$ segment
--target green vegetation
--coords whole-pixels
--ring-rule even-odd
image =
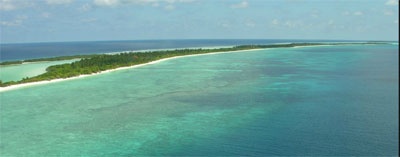
[[[4,62],[1,62],[0,65],[10,65],[17,64],[21,64],[24,62],[22,61],[8,61]]]
[[[26,61],[47,61],[62,60],[78,58],[84,58],[79,61],[76,61],[72,63],[51,66],[46,69],[47,72],[43,74],[29,78],[27,77],[19,81],[1,82],[0,80],[0,87],[3,87],[11,85],[32,82],[55,79],[60,78],[67,78],[77,76],[84,74],[89,74],[96,73],[107,70],[121,67],[125,67],[135,65],[146,63],[153,61],[171,57],[188,55],[199,54],[203,54],[217,52],[235,51],[244,50],[258,49],[273,48],[280,48],[300,46],[330,45],[337,45],[360,44],[378,44],[375,42],[369,42],[367,43],[298,43],[282,44],[260,45],[244,45],[228,48],[206,49],[181,49],[160,51],[144,52],[136,52],[123,53],[112,55],[108,55],[104,54],[100,55],[89,55],[71,56],[59,57],[43,59],[25,60]],[[18,61],[14,63],[19,63]]]
[[[21,64],[25,62],[32,62],[49,61],[53,61],[68,60],[73,59],[86,58],[90,58],[98,55],[99,54],[96,54],[92,55],[82,55],[66,56],[55,57],[47,58],[30,59],[18,61],[12,61],[0,62],[0,65],[6,65]]]

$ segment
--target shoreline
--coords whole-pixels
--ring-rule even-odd
[[[334,45],[314,45],[312,46],[295,46],[292,48],[298,48],[311,47],[319,47],[332,46],[336,46]]]
[[[235,46],[236,45],[232,45],[230,46],[214,46],[198,47],[191,47],[175,48],[155,49],[151,49],[135,50],[119,51],[103,53],[101,54],[113,55],[123,53],[135,52],[133,53],[141,52],[145,52],[162,51],[171,51],[175,50],[192,49],[209,49],[226,48],[231,48]]]
[[[195,54],[178,56],[156,60],[146,63],[134,65],[133,66],[121,67],[98,72],[99,73],[85,74],[81,75],[72,77],[48,80],[18,84],[8,86],[4,87],[0,87],[0,93],[6,91],[8,91],[21,88],[33,86],[47,84],[57,82],[70,80],[92,76],[115,71],[127,69],[134,68],[151,64],[155,64],[163,61],[180,58],[187,57],[197,56],[206,55],[222,54],[227,53],[243,52],[250,51],[264,50],[271,49],[275,49],[273,48],[254,48],[256,49],[239,50],[235,51],[215,52],[205,53],[199,54]],[[331,46],[337,46],[335,45],[323,44],[321,45],[306,45],[302,46],[286,47],[278,47],[281,48],[297,48],[310,47]]]
[[[168,60],[182,58],[186,57],[190,57],[206,55],[222,54],[227,53],[243,52],[250,51],[265,50],[263,49],[251,49],[249,50],[230,51],[222,52],[216,52],[200,54],[196,54],[179,56],[172,57],[168,58],[164,58],[159,60],[152,61],[147,63],[139,64],[131,66],[115,68],[116,69],[111,69],[103,71],[97,73],[82,75],[66,78],[62,78],[50,80],[34,82],[12,85],[4,87],[0,87],[0,93],[3,92],[22,88],[34,86],[47,84],[77,79],[88,77],[116,71],[134,68],[154,64]]]
[[[75,61],[78,61],[83,58],[76,58],[74,59],[59,60],[53,61],[33,61],[23,62],[19,64],[14,64],[0,65],[0,67],[16,66],[22,65],[26,65],[38,63],[42,63],[55,62],[71,61],[71,63]]]

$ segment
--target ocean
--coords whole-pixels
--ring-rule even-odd
[[[225,46],[233,46],[251,44],[269,44],[295,42],[342,42],[346,40],[293,40],[261,39],[194,39],[190,40],[143,40],[121,41],[93,41],[71,42],[58,42],[36,43],[22,43],[0,44],[0,62],[7,61],[11,61],[29,59],[46,58],[50,57],[65,56],[92,54],[112,53],[114,52],[129,51],[148,50],[165,49],[202,47]]]
[[[1,65],[0,66],[0,79],[2,82],[17,81],[22,80],[23,78],[36,76],[42,74],[46,72],[46,68],[53,65],[57,65],[61,64],[70,63],[80,60],[81,59],[71,59],[71,60],[51,61],[32,62],[28,63],[21,64]]]
[[[399,152],[398,108],[399,58],[398,45],[355,45],[351,46],[322,46],[291,48],[280,48],[186,57],[169,60],[154,64],[66,81],[11,90],[0,93],[0,156],[200,156],[230,156],[309,155],[313,156],[330,155],[345,155],[396,156]],[[225,46],[209,44],[204,46]]]

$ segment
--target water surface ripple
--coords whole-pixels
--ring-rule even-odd
[[[1,125],[0,156],[85,156],[184,155],[247,155],[254,156],[277,155],[398,155],[398,47],[387,45],[375,46],[344,46],[284,48],[181,58],[132,69],[118,71],[85,78],[13,90],[0,93],[1,102],[0,115]]]

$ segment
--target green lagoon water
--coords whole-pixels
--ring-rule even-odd
[[[275,155],[395,155],[399,154],[398,145],[398,47],[391,45],[376,45],[374,46],[340,46],[284,48],[188,57],[170,60],[155,64],[78,79],[1,92],[0,124],[0,156],[135,156],[139,155],[154,156],[162,155],[175,156],[205,155],[209,156],[244,155],[256,156]]]
[[[50,66],[55,65],[69,63],[80,60],[81,59],[73,59],[71,60],[53,61],[33,62],[21,64],[9,65],[0,65],[0,78],[3,82],[14,81],[18,81],[26,77],[32,77],[46,72],[46,68]]]

